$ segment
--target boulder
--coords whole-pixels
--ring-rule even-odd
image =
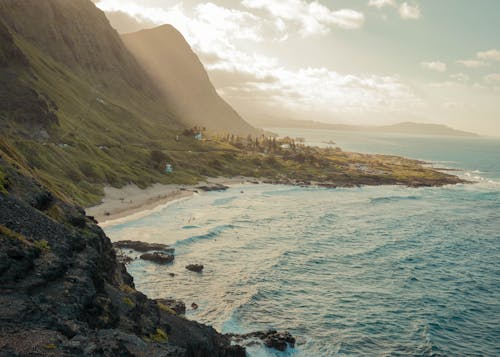
[[[195,187],[198,189],[206,192],[213,191],[223,191],[228,189],[230,187],[220,184],[215,184],[211,185],[206,185]]]
[[[266,347],[275,349],[281,351],[285,351],[289,347],[294,348],[296,340],[289,332],[278,332],[275,330],[270,330],[266,331],[259,331],[241,335],[237,334],[229,334],[226,336],[230,337],[233,342],[243,345],[251,345],[255,343],[260,340]]]
[[[185,314],[186,310],[186,306],[184,302],[183,301],[169,298],[170,299],[156,299],[157,302],[162,304],[162,305],[166,306],[174,311],[177,315],[181,315]]]
[[[122,241],[118,241],[113,243],[113,247],[119,249],[132,249],[139,252],[162,251],[168,253],[174,253],[175,249],[164,244],[156,243],[150,243],[139,241],[124,240]]]
[[[204,267],[203,265],[199,264],[190,264],[186,266],[186,269],[191,271],[201,273],[203,271]]]
[[[278,332],[274,331],[273,333],[269,333],[263,341],[268,348],[272,348],[280,351],[284,351],[290,346],[293,348],[295,344],[295,339],[288,331],[282,332]]]
[[[141,255],[140,258],[144,260],[151,261],[158,264],[166,264],[170,263],[175,259],[174,255],[162,253],[163,252],[154,252],[152,253],[146,253]]]

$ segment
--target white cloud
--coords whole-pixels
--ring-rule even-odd
[[[489,60],[496,61],[500,61],[500,51],[495,49],[492,49],[490,50],[476,53],[476,57],[482,60]]]
[[[484,79],[486,82],[491,83],[500,83],[500,73],[492,73],[490,74],[485,76]]]
[[[401,4],[399,8],[399,12],[400,16],[404,19],[417,19],[421,17],[421,12],[419,6],[416,4],[410,4],[407,2],[405,2]]]
[[[470,59],[466,60],[461,60],[455,61],[458,63],[468,68],[477,68],[487,66],[488,64],[483,61],[474,59]]]
[[[252,1],[252,5],[272,15],[268,17],[259,16],[258,11],[252,12],[230,9],[210,3],[203,3],[187,9],[181,3],[167,8],[149,8],[128,0],[101,0],[97,6],[106,11],[122,11],[139,20],[147,20],[159,25],[166,23],[172,24],[182,33],[201,59],[221,94],[228,100],[240,103],[248,103],[254,109],[256,105],[279,110],[302,110],[306,112],[312,110],[325,113],[354,113],[371,112],[376,113],[403,112],[422,105],[421,101],[408,86],[404,85],[398,76],[389,76],[342,74],[325,68],[301,68],[293,70],[284,67],[277,58],[255,53],[243,51],[236,41],[243,40],[257,42],[269,40],[268,32],[276,33],[280,36],[286,36],[289,31],[289,22],[298,21],[304,34],[320,33],[332,25],[341,26],[349,17],[350,10],[332,11],[316,2],[307,5],[304,1]],[[246,0],[248,6],[251,0]]]
[[[363,13],[349,9],[343,9],[334,11],[316,1],[310,2],[302,0],[243,0],[242,3],[247,9],[264,10],[276,18],[289,22],[299,24],[301,35],[305,37],[310,35],[325,34],[329,32],[331,27],[335,26],[346,29],[356,29],[362,27],[365,19]]]
[[[395,0],[370,0],[368,4],[368,6],[376,7],[377,8],[381,8],[387,6],[396,6],[396,4]]]
[[[423,68],[434,71],[441,72],[445,72],[447,69],[447,64],[439,61],[432,61],[430,62],[421,62],[420,64]]]
[[[469,76],[467,74],[461,73],[455,73],[457,74],[452,74],[451,73],[450,78],[458,82],[467,82],[469,80]]]

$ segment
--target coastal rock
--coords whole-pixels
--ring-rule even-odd
[[[199,264],[190,264],[185,267],[188,270],[195,272],[201,273],[203,271],[204,267],[203,265]]]
[[[266,347],[275,349],[280,351],[284,351],[288,348],[294,348],[296,340],[289,332],[278,332],[275,330],[269,330],[267,331],[259,331],[241,335],[237,334],[230,334],[226,335],[229,336],[233,342],[244,345],[248,345],[255,344],[257,340],[264,344]]]
[[[293,348],[295,344],[295,339],[288,331],[282,332],[278,332],[274,331],[274,332],[268,334],[263,341],[267,347],[276,349],[280,351],[285,351],[289,346]]]
[[[206,192],[213,191],[224,191],[228,189],[230,187],[220,184],[215,184],[211,185],[206,185],[195,187],[198,189]]]
[[[244,347],[232,345],[229,337],[220,334],[211,327],[177,316],[135,289],[133,279],[127,272],[125,266],[117,261],[116,254],[111,242],[100,228],[80,210],[54,196],[47,211],[40,210],[43,206],[33,207],[30,193],[39,190],[35,180],[23,175],[0,156],[0,171],[8,175],[10,182],[9,191],[0,195],[0,356],[9,356],[201,356],[242,357],[246,356]],[[81,217],[77,220],[86,224],[71,224],[71,217]],[[182,305],[178,304],[175,308],[181,310]]]
[[[143,260],[151,261],[158,264],[166,264],[170,263],[175,259],[174,255],[162,253],[163,252],[154,252],[152,253],[146,253],[141,255],[140,258]]]
[[[120,251],[116,255],[117,260],[121,263],[125,265],[127,265],[131,263],[134,259]]]
[[[156,299],[157,302],[171,309],[178,315],[184,315],[186,311],[186,306],[184,302],[180,300],[173,299],[169,298],[171,299]]]
[[[113,243],[113,247],[119,249],[132,249],[138,252],[161,251],[168,253],[174,253],[175,249],[164,244],[156,243],[151,243],[140,241],[122,240],[124,241],[118,241]]]
[[[191,304],[191,308],[194,310],[197,310],[199,306],[195,303],[194,302]]]

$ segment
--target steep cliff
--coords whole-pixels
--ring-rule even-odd
[[[135,290],[133,280],[122,264],[118,263],[110,241],[91,217],[86,217],[82,209],[66,203],[37,182],[32,171],[14,150],[6,143],[0,140],[0,356],[221,356],[245,356],[244,349],[238,346],[231,346],[229,337],[218,334],[214,329],[185,319]]]
[[[161,89],[175,112],[182,120],[191,125],[204,126],[220,133],[233,133],[242,135],[253,134],[259,134],[259,132],[242,119],[236,111],[219,96],[209,79],[208,75],[198,57],[193,51],[180,32],[170,25],[165,25],[152,29],[144,30],[130,34],[126,34],[122,36],[126,46],[136,57]]]

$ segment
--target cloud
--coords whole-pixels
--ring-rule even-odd
[[[432,61],[430,62],[421,62],[420,64],[423,68],[434,71],[441,72],[445,72],[447,69],[447,64],[439,61]]]
[[[421,12],[419,6],[416,4],[410,4],[407,2],[405,2],[400,5],[399,9],[399,13],[402,19],[417,19],[421,17]]]
[[[368,6],[379,8],[381,8],[387,6],[391,6],[395,7],[396,5],[396,4],[395,0],[370,0],[368,4]]]
[[[480,52],[477,53],[476,56],[479,59],[487,61],[489,60],[494,61],[500,61],[500,51],[495,49],[491,49],[491,50]]]
[[[484,78],[485,81],[489,83],[497,84],[500,83],[500,73],[491,73],[493,74],[486,75]]]
[[[316,1],[310,2],[302,0],[243,0],[242,5],[249,9],[265,11],[270,14],[275,18],[288,22],[299,24],[300,27],[299,32],[303,37],[320,34],[325,34],[329,32],[332,27],[338,27],[346,29],[357,29],[363,26],[365,18],[363,13],[350,9],[332,10]]]
[[[488,64],[483,61],[474,59],[470,59],[466,60],[457,60],[456,62],[468,68],[478,68],[486,66],[488,66]]]
[[[450,78],[458,82],[467,82],[469,80],[469,76],[463,73],[455,73],[457,74],[452,74],[451,73]]]
[[[241,41],[262,42],[271,42],[289,34],[291,23],[297,23],[302,35],[325,32],[332,26],[344,26],[349,17],[350,10],[333,11],[316,2],[310,3],[303,1],[246,1],[246,10],[231,9],[210,3],[202,3],[189,8],[179,4],[165,8],[150,8],[128,0],[101,0],[97,6],[106,11],[121,11],[141,22],[147,21],[158,25],[167,23],[171,24],[179,30],[200,57],[218,91],[238,109],[245,106],[254,112],[258,107],[274,113],[287,111],[334,113],[381,113],[394,112],[401,113],[422,105],[420,98],[396,76],[381,76],[365,74],[342,74],[326,68],[308,68],[288,69],[276,58],[258,53],[244,51],[240,45]],[[269,36],[270,32],[275,34],[274,38]]]

